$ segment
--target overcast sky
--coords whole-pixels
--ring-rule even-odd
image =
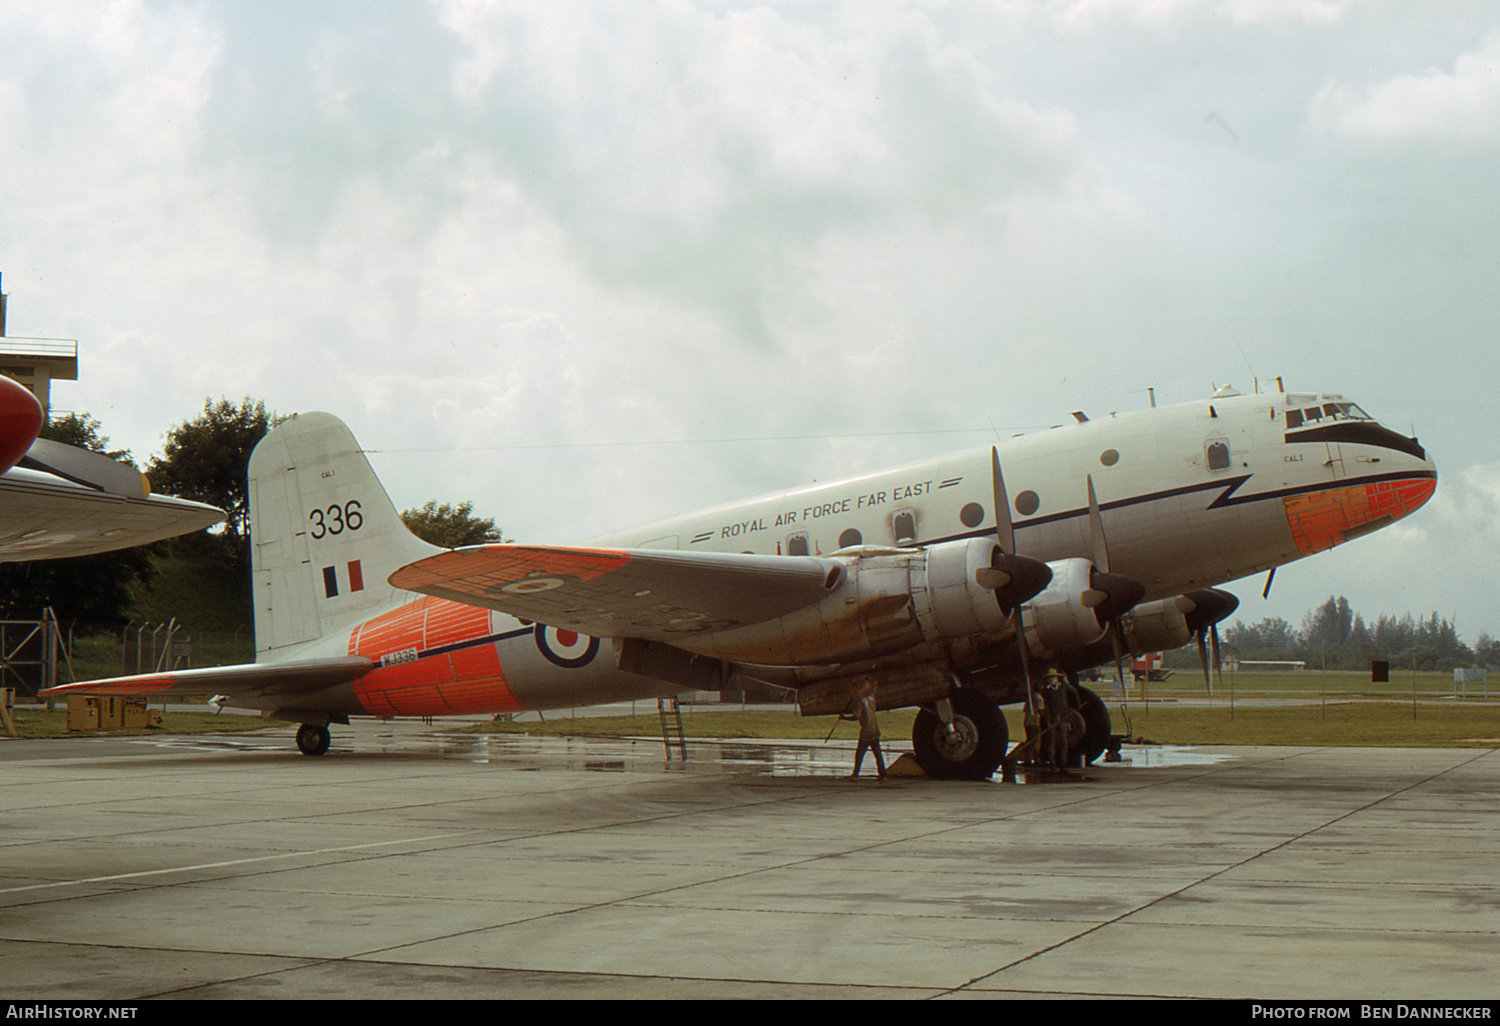
[[[1000,0],[988,2],[303,2],[8,1],[0,5],[0,263],[12,335],[77,338],[81,380],[54,387],[55,407],[88,412],[142,463],[209,398],[261,398],[277,413],[327,409],[350,423],[399,507],[470,498],[515,540],[564,543],[636,521],[1049,427],[1079,408],[1096,415],[1206,397],[1215,386],[1282,379],[1294,390],[1342,392],[1394,429],[1416,432],[1440,464],[1438,495],[1408,522],[1279,571],[1268,601],[1260,578],[1236,584],[1243,620],[1301,617],[1330,594],[1346,594],[1358,612],[1451,616],[1466,642],[1500,629],[1500,462],[1494,421],[1500,323],[1500,5],[1491,0]]]

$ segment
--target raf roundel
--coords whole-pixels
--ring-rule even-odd
[[[591,662],[599,651],[599,640],[570,630],[556,628],[538,623],[535,627],[535,640],[540,653],[552,663],[565,668],[579,668]]]

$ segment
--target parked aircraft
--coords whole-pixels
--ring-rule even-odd
[[[1104,703],[1076,683],[1083,668],[1204,639],[1237,602],[1214,585],[1272,569],[1390,524],[1426,503],[1436,487],[1436,469],[1419,442],[1384,427],[1340,395],[1242,394],[1224,388],[1209,400],[1089,420],[976,449],[672,517],[570,547],[506,544],[439,550],[409,534],[345,424],[325,412],[296,416],[267,434],[250,461],[257,663],[62,685],[48,694],[223,693],[274,718],[300,723],[298,746],[312,756],[329,749],[329,724],[357,715],[387,717],[545,710],[766,682],[793,690],[803,713],[839,714],[848,707],[853,677],[876,676],[879,708],[919,706],[912,740],[918,762],[934,777],[986,778],[1006,755],[1009,738],[998,704],[1027,705],[1027,756],[1052,764],[1094,758],[1110,732]]]
[[[225,518],[221,510],[203,504],[151,494],[148,479],[135,469],[99,453],[36,437],[44,419],[36,397],[15,380],[0,374],[0,563],[79,556],[136,546],[212,526]]]

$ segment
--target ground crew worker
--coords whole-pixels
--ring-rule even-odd
[[[849,779],[858,779],[865,751],[872,751],[876,762],[878,779],[884,780],[887,776],[880,743],[880,730],[877,719],[875,698],[876,682],[872,676],[862,675],[854,680],[853,713],[839,716],[845,720],[857,720],[860,724],[859,740],[852,774]]]

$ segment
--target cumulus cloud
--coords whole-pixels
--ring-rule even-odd
[[[637,519],[895,462],[1061,420],[1073,408],[1098,413],[1203,396],[1213,381],[1284,374],[1299,387],[1337,387],[1377,412],[1417,423],[1446,468],[1493,464],[1491,445],[1470,423],[1494,377],[1496,209],[1490,164],[1461,147],[1440,181],[1414,163],[1350,160],[1343,147],[1308,147],[1308,105],[1340,137],[1380,138],[1367,125],[1461,124],[1462,96],[1483,111],[1500,9],[1472,2],[1437,27],[1421,4],[1218,0],[1054,0],[1009,4],[867,0],[822,3],[458,0],[403,4],[77,2],[0,4],[0,255],[14,333],[79,338],[82,380],[58,385],[62,407],[91,411],[117,443],[145,456],[208,396],[264,398],[278,412],[326,408],[350,421],[400,503],[473,498],[518,538],[565,541]],[[1437,562],[1444,538],[1385,532],[1350,547],[1425,593],[1443,587],[1400,568]],[[1298,598],[1299,570],[1279,576],[1275,597],[1293,622],[1332,589],[1325,574],[1372,575],[1337,555],[1308,561],[1309,604]],[[1411,528],[1437,522],[1437,501]]]
[[[1181,22],[1191,17],[1203,16],[1226,19],[1237,24],[1253,24],[1281,21],[1300,21],[1318,24],[1337,22],[1353,4],[1355,0],[1059,0],[1063,20],[1078,25],[1095,25],[1110,20],[1124,19],[1147,25],[1161,26]]]
[[[1500,35],[1492,35],[1475,51],[1458,56],[1451,70],[1431,68],[1419,73],[1404,73],[1364,87],[1329,82],[1315,97],[1311,111],[1312,124],[1341,136],[1385,142],[1404,140],[1494,140],[1500,136]]]

